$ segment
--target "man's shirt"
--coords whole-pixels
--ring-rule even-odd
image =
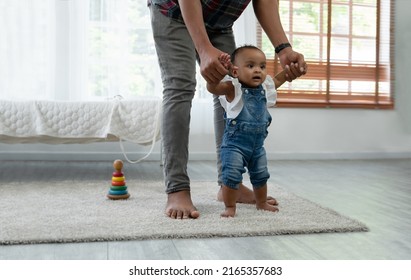
[[[239,0],[235,1],[229,0],[201,0],[204,21],[206,28],[210,31],[215,31],[222,32],[230,30],[233,24],[247,7],[251,0]],[[152,4],[159,8],[162,14],[180,22],[184,22],[178,2],[175,0],[148,0],[148,4]]]

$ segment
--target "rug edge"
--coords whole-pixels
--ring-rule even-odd
[[[254,237],[269,236],[291,235],[314,234],[352,233],[359,232],[369,232],[370,230],[366,225],[359,225],[358,227],[346,228],[315,229],[303,231],[299,230],[288,230],[273,232],[268,231],[246,232],[233,234],[225,233],[214,233],[210,234],[204,233],[189,234],[182,236],[180,235],[166,234],[139,236],[130,235],[128,236],[104,237],[89,237],[70,239],[71,238],[59,239],[55,239],[51,238],[45,239],[19,240],[0,240],[0,245],[3,246],[24,245],[45,244],[57,244],[80,243],[109,242],[134,241],[161,240],[186,239],[197,239],[220,238]]]

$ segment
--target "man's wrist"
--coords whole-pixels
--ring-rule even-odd
[[[290,43],[283,43],[281,44],[276,47],[275,48],[275,53],[278,54],[283,50],[286,48],[291,47],[292,47]]]

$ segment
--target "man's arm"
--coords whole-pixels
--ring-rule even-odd
[[[207,82],[216,83],[220,81],[229,71],[223,67],[218,58],[222,52],[212,45],[208,37],[204,23],[201,2],[200,0],[178,0],[183,18],[200,58],[200,72]]]
[[[253,5],[255,14],[262,28],[265,32],[273,45],[276,47],[284,43],[289,43],[288,39],[284,31],[280,20],[278,2],[277,0],[253,0]],[[286,47],[278,53],[281,65],[286,72],[286,77],[289,82],[305,74],[307,70],[307,66],[303,55],[297,52],[293,51],[292,47]]]

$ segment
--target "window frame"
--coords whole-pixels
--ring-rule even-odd
[[[376,50],[375,63],[371,64],[365,64],[349,62],[345,64],[330,61],[330,47],[332,35],[331,32],[331,17],[332,9],[328,9],[327,16],[327,27],[325,40],[327,40],[327,56],[326,61],[318,61],[306,60],[308,67],[308,71],[306,75],[300,77],[299,79],[314,80],[326,83],[325,88],[321,89],[317,88],[312,90],[294,89],[283,87],[278,88],[278,95],[276,107],[304,107],[327,108],[356,108],[379,109],[394,109],[394,44],[394,22],[393,18],[394,6],[395,1],[390,0],[390,40],[389,44],[390,48],[390,60],[389,64],[380,63],[380,52],[381,0],[377,0],[376,7],[376,32],[375,36]],[[343,94],[331,90],[330,85],[330,78],[332,72],[332,80],[360,81],[375,82],[374,94],[367,94],[360,92],[350,92]],[[279,63],[278,56],[274,54],[274,57],[267,57],[267,69],[269,74],[272,75],[281,71],[281,67]],[[389,94],[380,94],[379,89],[379,81],[389,81],[390,85]],[[257,45],[262,48],[262,42],[263,32],[261,27],[257,22]],[[327,4],[329,8],[333,4],[331,0],[322,0],[318,1],[308,0],[296,0],[300,2],[310,2]],[[290,37],[290,32],[286,32],[289,38],[293,36],[292,31]],[[353,6],[352,0],[346,5]],[[347,37],[352,40],[351,32]],[[319,32],[318,37],[325,36]],[[299,35],[304,34],[299,32]]]

